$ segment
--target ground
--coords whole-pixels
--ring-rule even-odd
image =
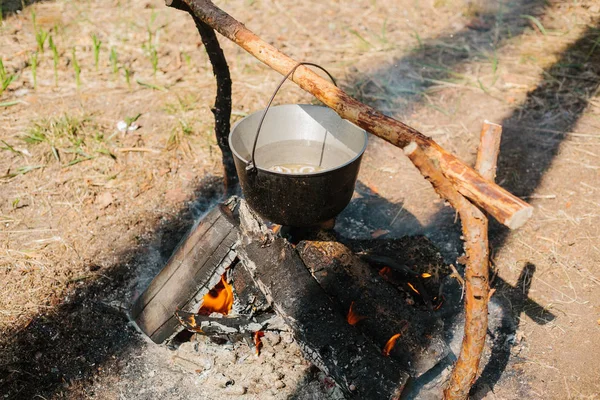
[[[160,268],[190,224],[221,196],[220,154],[213,133],[214,77],[190,17],[155,0],[18,2],[4,0],[0,32],[0,90],[0,173],[0,392],[7,398],[190,398],[220,398],[222,390],[174,367],[171,351],[146,342],[127,321],[124,310]],[[491,301],[508,306],[507,341],[489,340],[491,357],[475,387],[473,398],[590,399],[600,398],[600,270],[600,134],[600,5],[595,1],[502,0],[498,1],[331,1],[248,0],[216,2],[259,35],[298,60],[312,61],[326,67],[350,94],[422,131],[469,163],[474,161],[481,122],[486,119],[505,126],[497,182],[536,207],[534,217],[525,227],[511,232],[494,225],[491,236],[496,290]],[[452,263],[462,252],[455,217],[398,149],[372,137],[359,175],[358,193],[349,210],[338,219],[339,228],[367,237],[377,229],[389,230],[388,236],[426,234]],[[221,39],[233,77],[233,120],[264,107],[280,76],[225,39]],[[287,387],[269,395],[285,399],[313,370],[290,366]],[[288,82],[275,102],[315,102],[310,96]],[[368,196],[378,201],[378,208],[361,209],[361,201]],[[324,395],[324,388],[303,389],[306,397]],[[137,129],[118,131],[119,120]],[[240,398],[264,398],[250,392]],[[358,222],[349,211],[364,215]],[[54,53],[45,34],[52,36]]]

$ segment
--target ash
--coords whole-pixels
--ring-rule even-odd
[[[182,343],[175,349],[156,345],[148,340],[145,345],[137,348],[118,361],[119,378],[99,382],[94,385],[97,393],[101,393],[100,398],[145,399],[200,399],[207,400],[236,399],[289,399],[308,400],[317,399],[336,400],[345,398],[331,379],[311,366],[302,356],[299,347],[289,333],[266,332],[262,340],[263,346],[258,356],[253,345],[244,342],[220,344],[214,343],[207,337],[199,335],[192,336],[190,341]]]

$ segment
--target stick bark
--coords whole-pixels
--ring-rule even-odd
[[[338,113],[343,118],[352,122],[371,133],[400,148],[404,148],[412,143],[418,145],[429,159],[434,161],[435,167],[442,171],[446,179],[456,186],[457,190],[493,216],[500,222],[512,229],[520,227],[531,217],[533,208],[525,202],[499,186],[486,180],[478,173],[453,155],[446,151],[434,141],[406,124],[384,115],[353,98],[340,89],[305,66],[299,66],[291,77],[294,82]],[[195,16],[244,49],[268,66],[282,74],[286,74],[299,63],[260,38],[235,19],[208,0],[166,0],[166,4],[173,7],[188,8]]]
[[[461,218],[466,246],[467,262],[465,274],[466,281],[465,304],[465,332],[460,355],[455,366],[448,385],[444,392],[444,400],[463,400],[468,398],[469,391],[477,376],[482,353],[485,343],[488,321],[489,267],[488,220],[474,205],[470,204],[466,208],[472,211],[478,218]],[[476,168],[483,176],[491,181],[495,179],[496,169],[499,152],[502,126],[485,121],[481,132],[476,164]]]
[[[232,83],[228,66],[226,59],[213,29],[190,11],[189,12],[194,21],[212,66],[214,75],[216,79],[217,89],[214,107],[211,110],[215,119],[215,133],[218,145],[222,153],[222,162],[224,169],[224,177],[225,195],[228,196],[235,192],[238,182],[238,177],[236,171],[232,152],[229,146],[228,137],[230,130],[230,123],[232,104]]]

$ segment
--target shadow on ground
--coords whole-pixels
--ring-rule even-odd
[[[21,12],[25,8],[30,5],[37,3],[48,1],[49,0],[4,0],[0,2],[0,11],[2,12],[2,16],[7,16],[16,13]]]
[[[500,123],[504,126],[497,181],[517,196],[526,197],[534,193],[559,151],[561,143],[567,138],[589,103],[589,99],[597,94],[600,86],[600,26],[591,26],[561,54],[558,61],[544,70],[542,82],[510,116]],[[365,103],[386,110],[409,106],[422,100],[422,92],[436,80],[452,78],[452,68],[463,62],[475,60],[485,54],[484,49],[496,48],[506,40],[522,32],[527,25],[521,15],[526,14],[537,16],[542,15],[545,1],[522,1],[514,3],[512,9],[500,15],[485,15],[477,17],[495,27],[484,31],[466,28],[460,32],[423,44],[419,50],[367,75],[356,76],[349,86],[362,89],[357,93]],[[516,332],[520,314],[525,311],[538,323],[544,324],[554,319],[553,315],[527,298],[527,291],[536,267],[529,263],[522,272],[516,288],[497,278],[494,286],[509,299],[507,306],[511,321],[500,328],[501,335],[494,339],[491,359],[473,388],[477,398],[483,398],[500,379],[509,362],[511,347],[505,339]],[[376,201],[385,205],[376,212],[365,212],[363,225],[375,227],[390,224],[389,211],[385,219],[377,222],[378,214],[387,210],[399,210],[403,205],[387,203],[381,198]],[[502,247],[509,233],[507,229],[493,222],[491,226],[490,239],[492,248],[498,249]],[[454,247],[461,248],[462,244],[456,241],[461,232],[457,223],[454,232],[444,239],[454,239]],[[434,236],[436,227],[421,227],[421,232]],[[375,210],[366,203],[352,206],[358,209]],[[369,202],[373,194],[366,194],[358,202]],[[388,80],[390,88],[375,83]],[[415,218],[409,215],[407,220],[414,222]],[[419,77],[413,76],[416,70],[420,71]],[[442,218],[441,213],[431,219]],[[450,321],[457,316],[449,315]],[[422,383],[433,377],[427,376]]]
[[[8,399],[49,398],[67,393],[71,396],[78,398],[93,394],[92,380],[106,373],[117,374],[121,367],[120,359],[131,348],[142,344],[141,338],[129,322],[126,313],[140,275],[154,276],[162,267],[179,241],[191,226],[196,218],[210,208],[221,197],[222,181],[216,178],[205,178],[195,190],[196,201],[163,222],[136,248],[122,254],[113,266],[102,270],[98,278],[89,284],[78,287],[49,313],[35,316],[26,327],[14,332],[8,332],[0,343],[0,392]],[[91,272],[98,267],[90,265]]]
[[[386,113],[396,115],[411,108],[415,103],[423,102],[427,103],[426,89],[445,81],[460,78],[461,74],[454,69],[461,64],[479,60],[490,60],[496,49],[501,48],[509,40],[523,33],[532,24],[522,15],[527,15],[538,18],[542,16],[548,3],[543,0],[517,0],[515,1],[483,1],[482,11],[477,11],[469,23],[461,30],[420,42],[419,46],[407,54],[403,54],[388,65],[383,66],[377,70],[364,73],[359,72],[349,77],[346,90],[362,101]]]

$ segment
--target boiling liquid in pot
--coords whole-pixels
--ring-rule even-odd
[[[293,140],[273,143],[257,148],[256,155],[257,165],[271,171],[288,174],[305,174],[316,173],[324,170],[338,167],[350,161],[355,155],[351,150],[340,144],[332,145],[326,143],[324,148],[322,142],[302,140]]]
[[[275,172],[290,174],[301,174],[314,173],[323,170],[323,167],[316,165],[318,166],[307,164],[299,164],[281,164],[272,166],[268,169]]]

